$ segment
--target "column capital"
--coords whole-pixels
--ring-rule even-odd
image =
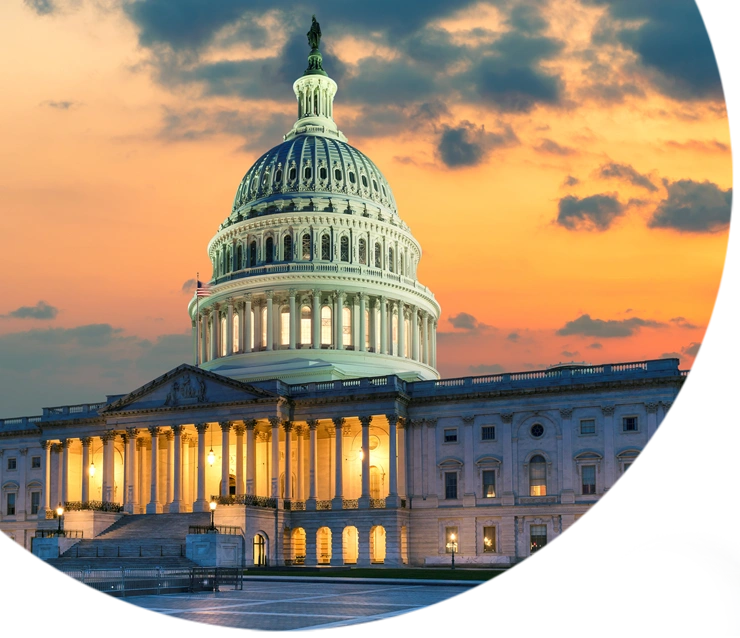
[[[148,428],[148,430],[153,438],[157,436],[161,433],[161,428],[156,426],[152,426]]]
[[[181,435],[183,431],[184,427],[183,425],[175,425],[171,427],[171,432],[175,435]]]
[[[646,410],[649,413],[657,413],[658,406],[658,402],[649,402],[645,404]]]
[[[298,290],[294,288],[290,288],[288,292],[288,296],[294,298],[297,294]]]
[[[243,298],[244,302],[249,303],[253,302],[252,301],[252,293],[247,293],[243,295]]]
[[[399,430],[404,430],[407,426],[407,420],[405,417],[399,416],[396,424],[396,428]]]
[[[140,430],[134,427],[129,427],[131,428],[126,428],[126,432],[129,437],[136,438],[140,432]]]
[[[121,433],[121,439],[123,444],[126,445],[129,439],[129,435],[125,431]]]
[[[511,423],[513,419],[513,412],[503,412],[499,414],[503,423]]]
[[[373,310],[377,309],[379,306],[379,299],[374,297],[370,299],[370,305]]]
[[[227,307],[228,306],[233,306],[235,302],[234,298],[232,297],[228,297],[226,300]]]
[[[51,445],[49,441],[47,440],[43,440],[39,442],[43,450],[45,450],[49,449],[50,445]],[[88,438],[87,440],[89,446],[90,439]],[[83,440],[83,447],[85,439],[81,439]],[[2,450],[0,450],[0,455],[2,454]]]
[[[356,295],[358,301],[367,301],[368,297],[367,293],[363,292],[361,292]]]
[[[136,442],[136,445],[137,449],[141,450],[146,448],[146,440],[142,438],[138,438]]]
[[[267,419],[270,423],[271,427],[274,429],[279,427],[281,422],[280,418],[276,416],[272,416]]]
[[[232,426],[234,431],[237,435],[242,435],[245,433],[246,429],[245,425],[236,423]]]
[[[233,423],[232,421],[222,421],[218,423],[220,427],[222,431],[222,432],[226,432],[230,431],[231,427],[232,427]]]
[[[316,288],[311,290],[313,297],[320,297],[322,290]]]
[[[255,429],[257,423],[255,419],[249,419],[244,421],[244,425],[246,429],[246,430],[250,431]]]
[[[667,412],[671,407],[673,402],[669,401],[661,401],[661,405],[662,404],[665,411]]]
[[[23,447],[25,448],[20,448],[19,451],[21,455],[21,456],[25,457],[27,455],[28,449],[29,448]]]
[[[103,444],[107,444],[110,441],[114,440],[116,436],[115,432],[111,430],[109,430],[104,433],[101,437]]]
[[[341,417],[336,417],[331,419],[333,423],[336,428],[341,428],[344,426],[345,422],[345,418]]]
[[[170,429],[171,430],[164,431],[164,436],[167,441],[172,441],[174,438],[174,434],[172,430]]]
[[[562,418],[564,419],[568,419],[572,418],[573,408],[561,408],[559,411]]]
[[[272,300],[274,297],[274,291],[272,290],[268,290],[264,292],[265,298],[265,299],[270,300]]]
[[[313,431],[317,430],[317,429],[319,425],[319,421],[316,419],[311,419],[306,421],[309,430]]]
[[[199,434],[203,434],[207,431],[208,425],[208,423],[196,423],[195,426],[196,430]]]
[[[615,406],[613,405],[605,405],[601,407],[602,413],[606,416],[610,416],[614,414],[615,410]]]
[[[302,437],[307,429],[302,425],[300,424],[296,424],[295,426],[294,424],[294,430],[296,433],[298,437]]]
[[[381,305],[383,305],[387,303],[388,301],[387,297],[383,295],[379,297],[379,298]]]
[[[292,421],[288,420],[284,420],[282,423],[282,427],[286,433],[290,433],[293,430],[294,424]]]
[[[363,428],[365,428],[369,427],[373,417],[371,416],[362,416],[358,417],[361,424]]]

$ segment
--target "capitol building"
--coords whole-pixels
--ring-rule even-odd
[[[244,565],[450,565],[514,565],[571,527],[620,478],[654,434],[686,378],[675,359],[597,365],[569,364],[533,371],[441,380],[437,368],[436,332],[441,309],[431,290],[416,278],[422,249],[401,217],[389,183],[371,159],[349,144],[332,117],[337,85],[325,72],[316,38],[304,74],[293,83],[298,118],[282,142],[262,155],[239,183],[232,207],[208,245],[213,277],[199,288],[187,307],[192,324],[192,359],[137,389],[95,403],[43,408],[43,415],[0,419],[0,530],[39,556],[36,541],[62,524],[54,517],[57,506],[64,507],[64,528],[80,532],[58,541],[57,563],[115,527],[146,521],[141,533],[157,536],[157,524],[205,519],[213,500],[215,525],[237,530]]]

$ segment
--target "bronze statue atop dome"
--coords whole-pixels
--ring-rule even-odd
[[[307,34],[308,43],[312,50],[318,50],[320,42],[321,36],[321,30],[319,24],[314,14],[312,17],[312,23],[310,28]]]

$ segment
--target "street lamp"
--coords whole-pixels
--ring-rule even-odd
[[[449,540],[446,546],[451,552],[451,568],[454,569],[455,567],[455,552],[457,549],[456,533],[451,533],[449,536]]]
[[[64,513],[64,509],[60,502],[57,508],[56,507],[56,512],[58,520],[58,535],[62,534],[61,522],[62,524],[62,517]]]
[[[214,517],[215,512],[217,505],[215,499],[210,501],[209,505],[211,514],[211,530],[215,532]]]

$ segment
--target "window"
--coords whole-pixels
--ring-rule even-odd
[[[445,549],[446,553],[452,553],[453,551],[457,552],[459,539],[458,531],[458,527],[445,527]]]
[[[237,248],[237,269],[239,270],[243,268],[243,248],[242,244],[239,244]]]
[[[485,470],[482,472],[483,492],[483,498],[493,498],[496,496],[495,489],[495,470]]]
[[[266,348],[267,342],[267,311],[266,307],[262,307],[260,315],[261,325],[261,346]]]
[[[272,237],[268,237],[266,241],[265,258],[265,263],[272,263],[274,258],[274,242]]]
[[[368,181],[366,176],[362,174],[361,179],[363,187],[367,188],[368,186]]]
[[[389,258],[388,269],[390,272],[394,272],[394,252],[393,248],[389,248]]]
[[[481,429],[481,441],[491,441],[495,440],[496,436],[495,431],[495,426],[483,426]]]
[[[282,169],[278,168],[275,174],[275,181],[278,185],[281,181],[282,183],[283,174]]]
[[[41,457],[39,456],[32,456],[31,459],[31,468],[33,469],[37,469],[41,468]]]
[[[580,435],[588,435],[595,434],[596,430],[595,419],[584,419],[580,421]]]
[[[15,515],[16,511],[16,493],[8,493],[6,496],[6,515],[10,516]]]
[[[283,261],[292,261],[293,255],[293,249],[292,236],[287,234],[284,238],[283,255]]]
[[[377,268],[382,268],[382,257],[381,248],[379,243],[375,243],[375,258],[374,260],[376,269]]]
[[[547,529],[546,525],[530,525],[530,553],[533,553],[545,546],[547,542]]]
[[[288,308],[284,308],[281,312],[281,322],[280,341],[280,345],[289,345],[290,335],[290,314]]]
[[[374,179],[372,180],[373,188],[376,191],[378,191],[378,185],[376,180]]]
[[[309,234],[305,233],[302,238],[302,260],[311,260],[311,239]]]
[[[544,428],[541,424],[537,423],[530,428],[530,433],[533,438],[539,438],[543,436],[544,432]]]
[[[535,455],[529,462],[530,496],[546,496],[547,492],[546,483],[546,460],[540,455]]]
[[[623,425],[623,432],[634,431],[638,431],[638,421],[637,417],[631,416],[629,417],[623,417],[622,421]]]
[[[496,552],[496,542],[495,526],[488,526],[483,528],[483,549],[484,553]]]
[[[328,173],[326,167],[321,166],[319,170],[319,175],[321,180],[326,180],[328,175]]]
[[[345,306],[342,310],[342,345],[345,347],[352,346],[352,310]]]
[[[359,239],[359,263],[363,265],[367,265],[367,247],[366,243],[364,239]]]
[[[34,515],[38,514],[40,506],[40,492],[36,491],[32,491],[30,497],[31,495],[31,514]]]
[[[323,235],[321,239],[321,260],[330,260],[330,239],[328,235]]]
[[[451,428],[449,429],[444,429],[443,434],[443,442],[448,443],[457,442],[457,428]]]
[[[596,494],[596,465],[585,465],[581,467],[582,483],[582,494]]]
[[[301,308],[301,323],[300,327],[301,333],[301,344],[306,345],[310,345],[312,340],[312,316],[311,309],[308,305]]]
[[[354,173],[353,172],[349,172],[349,179],[350,183],[355,184],[356,182],[356,178]]]
[[[340,169],[339,168],[335,168],[334,172],[334,176],[335,180],[340,181],[342,180],[342,173]]]
[[[309,180],[307,179],[311,179],[312,175],[312,170],[311,166],[306,166],[304,169],[304,179]]]
[[[12,471],[17,469],[17,459],[14,457],[9,457],[7,463],[7,470]]]
[[[340,239],[340,260],[343,262],[350,262],[349,249],[349,238],[345,236]]]
[[[331,345],[332,341],[332,312],[330,307],[324,306],[321,310],[321,345]]]
[[[290,168],[289,173],[289,179],[290,181],[294,181],[296,179],[297,171],[295,166],[294,166]]]
[[[445,472],[444,476],[445,478],[445,499],[457,499],[457,472]]]
[[[257,246],[256,241],[251,241],[249,248],[249,266],[252,267],[256,266],[257,260]]]
[[[239,313],[234,313],[232,325],[232,353],[238,352],[240,346],[239,335]]]

